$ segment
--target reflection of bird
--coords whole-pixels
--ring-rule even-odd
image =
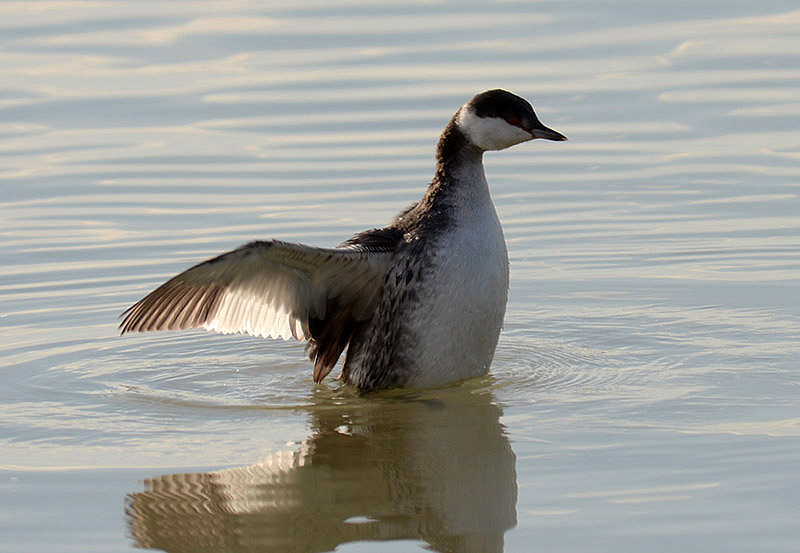
[[[370,397],[368,401],[352,400],[332,407],[329,394],[318,394],[319,408],[311,407],[311,434],[296,451],[275,453],[257,464],[205,473],[168,474],[144,481],[144,489],[126,497],[126,521],[137,546],[177,553],[224,551],[271,553],[311,553],[336,550],[347,542],[408,539],[425,541],[432,551],[471,553],[502,553],[505,532],[516,524],[516,486],[515,457],[499,419],[501,411],[489,393],[470,393],[462,387],[443,390],[427,400],[404,397]]]
[[[314,363],[314,381],[320,381],[330,372],[345,348],[349,346],[341,377],[362,389],[438,385],[484,374],[488,370],[496,346],[506,306],[508,281],[508,258],[503,235],[488,188],[482,162],[483,151],[499,150],[536,138],[567,140],[563,135],[542,125],[526,100],[500,89],[481,93],[461,107],[446,126],[437,144],[435,176],[423,198],[384,228],[361,232],[336,248],[324,249],[277,241],[256,241],[190,268],[162,285],[123,313],[122,332],[203,327],[225,333],[243,332],[253,335],[309,340],[310,356]]]

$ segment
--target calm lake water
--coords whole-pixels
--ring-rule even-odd
[[[800,535],[800,12],[795,1],[403,3],[241,2],[4,2],[0,8],[0,550],[11,552],[113,552],[147,548],[172,552],[396,552],[797,551]],[[302,345],[198,331],[118,336],[118,314],[163,280],[196,262],[256,238],[276,237],[328,247],[365,228],[383,225],[422,194],[432,174],[435,139],[452,113],[474,93],[499,86],[529,98],[543,122],[571,138],[566,144],[538,141],[486,156],[486,168],[512,260],[507,319],[490,376],[443,389],[379,393],[362,397],[332,380],[315,387]]]

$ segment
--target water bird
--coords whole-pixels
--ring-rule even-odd
[[[205,328],[212,331],[305,341],[313,367],[313,381],[320,382],[332,369],[347,348],[340,379],[364,391],[382,388],[438,386],[486,374],[493,358],[506,309],[509,278],[507,247],[486,180],[482,159],[485,151],[500,150],[537,138],[556,141],[568,140],[564,135],[543,125],[526,99],[499,88],[480,93],[462,106],[448,122],[437,143],[435,174],[422,199],[398,215],[388,226],[360,232],[334,248],[321,248],[276,240],[256,241],[203,262],[173,277],[122,313],[121,332]]]

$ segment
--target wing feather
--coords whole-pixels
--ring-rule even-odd
[[[266,337],[305,340],[310,338],[309,318],[324,319],[330,299],[337,299],[338,305],[347,307],[358,321],[370,317],[379,302],[382,280],[391,260],[392,248],[360,248],[351,245],[345,248],[325,249],[277,241],[254,242],[195,266],[172,278],[125,311],[120,326],[122,332],[194,328],[200,327],[224,333],[243,333]]]

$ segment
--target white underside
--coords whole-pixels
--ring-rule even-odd
[[[507,301],[508,279],[508,257],[501,226],[490,198],[481,165],[479,173],[471,175],[475,190],[468,190],[460,213],[456,214],[454,228],[440,237],[429,275],[425,280],[436,282],[434,286],[423,286],[426,295],[421,296],[416,313],[409,313],[412,333],[420,340],[414,352],[416,370],[406,385],[423,387],[440,385],[485,374],[489,369],[503,321]]]

